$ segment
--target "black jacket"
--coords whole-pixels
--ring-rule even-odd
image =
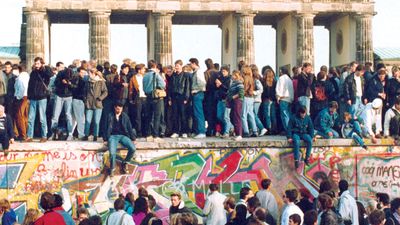
[[[191,74],[185,72],[181,72],[181,74],[176,74],[178,73],[174,72],[171,79],[170,83],[168,84],[168,88],[169,96],[172,97],[179,95],[180,95],[184,96],[185,100],[189,100],[190,96],[190,89],[191,83],[190,85]]]
[[[75,75],[74,75],[71,81],[72,95],[74,100],[75,99],[79,99],[84,101],[86,95],[85,94],[86,81],[81,77],[77,74]]]
[[[388,80],[386,87],[386,92],[387,96],[388,106],[391,107],[393,106],[396,98],[400,96],[400,80],[399,82],[396,78],[392,78]]]
[[[222,83],[221,86],[217,87],[215,87],[216,91],[215,94],[216,100],[224,100],[226,98],[228,90],[231,84],[231,76],[224,77],[221,73],[220,75],[217,79]]]
[[[264,81],[263,82],[263,87],[262,100],[263,102],[269,100],[276,102],[276,83],[277,83],[274,79],[272,86],[270,87],[266,85]]]
[[[6,141],[8,139],[14,138],[13,123],[11,118],[10,115],[5,114],[5,133],[4,133]]]
[[[365,90],[367,90],[365,93],[364,97],[369,101],[367,102],[371,102],[375,99],[381,97],[377,94],[384,92],[385,90],[385,88],[381,81],[380,81],[378,76],[376,76],[369,80],[369,81],[366,86]],[[381,99],[384,100],[386,99]]]
[[[65,70],[61,71],[58,73],[54,82],[55,86],[55,94],[60,97],[71,97],[72,95],[72,89],[71,82],[73,73],[71,69],[63,69]],[[65,80],[67,83],[65,84],[61,81]]]
[[[122,112],[121,116],[122,128],[124,133],[129,135],[128,137],[132,140],[136,140],[136,136],[135,131],[132,127],[131,122],[127,114],[123,112]],[[105,140],[109,140],[110,137],[112,132],[113,128],[115,113],[113,112],[108,115],[107,120],[105,126],[105,131],[103,139]]]
[[[305,96],[311,96],[311,88],[312,84],[315,80],[315,75],[313,74],[306,74],[302,72],[298,77],[297,90],[297,95],[298,97]]]
[[[344,84],[343,91],[343,97],[345,101],[351,100],[353,105],[356,99],[356,89],[357,89],[355,80],[354,78],[355,74],[353,73],[349,75],[348,75],[345,80],[343,86]],[[364,79],[361,75],[360,80],[361,78],[361,84],[363,91],[363,95],[364,93]]]
[[[340,224],[340,220],[337,215],[333,210],[329,209],[329,210],[324,212],[321,214],[321,218],[320,225],[338,225]]]
[[[46,66],[44,67],[43,67],[39,70],[34,69],[31,73],[28,85],[28,99],[33,100],[40,100],[44,99],[48,97],[48,87],[50,79],[51,75],[52,77],[52,72],[50,67]]]
[[[169,213],[170,219],[172,215],[179,213],[192,213],[192,211],[185,206],[183,202],[182,202],[176,207],[175,207],[171,205],[169,209]]]

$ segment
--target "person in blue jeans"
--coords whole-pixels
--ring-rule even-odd
[[[196,136],[193,137],[197,139],[204,138],[206,137],[205,119],[203,106],[204,94],[206,88],[206,83],[205,79],[204,74],[199,71],[200,68],[198,59],[192,57],[189,61],[190,66],[193,70],[191,92],[193,104],[193,117],[195,126],[195,130]]]
[[[125,158],[121,164],[121,173],[124,174],[127,172],[127,163],[133,158],[136,148],[134,143],[136,139],[136,135],[134,130],[132,127],[131,122],[128,115],[123,112],[123,105],[121,102],[117,102],[114,107],[114,112],[110,113],[107,118],[106,123],[105,135],[103,139],[108,141],[109,152],[110,156],[110,171],[109,171],[111,178],[114,174],[115,167],[116,161],[116,156],[117,146],[119,143],[123,146],[127,148],[128,152]],[[107,144],[107,142],[104,143]]]
[[[362,138],[362,133],[360,124],[357,120],[353,119],[351,114],[349,112],[345,112],[344,115],[344,122],[341,129],[342,135],[345,138],[351,138],[363,148],[367,151],[367,147],[364,142]]]
[[[339,137],[339,133],[335,130],[334,131],[334,127],[337,127],[339,120],[337,111],[338,107],[338,103],[335,101],[331,101],[328,106],[328,107],[319,112],[316,118],[315,119],[314,123],[316,131],[316,135],[320,136],[324,138],[337,138]]]
[[[287,134],[288,142],[293,144],[294,162],[296,170],[300,164],[300,141],[303,140],[306,144],[306,155],[303,162],[307,165],[309,164],[309,158],[311,154],[312,146],[313,141],[315,141],[314,134],[314,129],[312,121],[309,115],[307,115],[307,111],[305,106],[301,105],[298,109],[297,113],[293,116],[291,118],[288,125],[288,132]]]

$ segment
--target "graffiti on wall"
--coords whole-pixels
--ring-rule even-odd
[[[169,197],[171,193],[177,191],[181,192],[186,206],[190,207],[197,215],[201,216],[210,183],[219,183],[221,193],[238,197],[239,189],[247,185],[257,192],[261,179],[268,178],[272,180],[272,192],[282,206],[281,196],[284,190],[288,188],[308,188],[315,197],[320,180],[329,179],[337,184],[340,179],[347,179],[353,184],[357,184],[361,187],[368,185],[372,187],[372,179],[359,173],[359,168],[373,165],[377,168],[383,166],[392,166],[391,171],[397,182],[399,158],[382,160],[378,157],[366,154],[357,160],[356,154],[360,150],[356,147],[323,147],[313,149],[310,166],[306,168],[302,167],[298,170],[294,169],[291,149],[271,148],[224,149],[178,150],[158,150],[138,151],[138,161],[129,162],[129,173],[124,175],[116,175],[111,179],[102,172],[104,161],[108,161],[108,153],[93,151],[76,150],[54,151],[29,151],[11,152],[7,157],[0,153],[0,196],[7,196],[15,206],[19,206],[21,213],[28,208],[37,208],[40,193],[44,191],[51,191],[61,193],[65,201],[64,208],[72,213],[81,205],[88,207],[90,212],[106,216],[119,194],[125,194],[129,192],[137,193],[138,188],[142,186],[146,188],[150,194],[154,196],[157,202],[156,214],[166,222],[168,219]],[[371,151],[383,153],[387,151],[386,147],[374,147]],[[377,191],[381,188],[376,186],[368,191]],[[377,169],[372,174],[377,175]]]

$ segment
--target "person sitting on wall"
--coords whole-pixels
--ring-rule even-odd
[[[136,134],[132,127],[130,120],[127,114],[123,112],[123,105],[121,102],[117,102],[114,107],[114,112],[109,114],[105,125],[106,127],[104,140],[107,140],[110,154],[110,171],[109,171],[111,178],[114,174],[114,169],[116,161],[116,154],[118,142],[128,149],[128,153],[122,163],[121,168],[121,173],[124,174],[127,172],[127,164],[134,156],[136,148],[134,142],[136,138]],[[104,143],[107,144],[107,142]]]
[[[319,112],[319,113],[315,119],[314,123],[316,131],[316,135],[325,138],[337,138],[339,137],[339,133],[335,130],[334,131],[334,127],[337,127],[339,121],[337,111],[338,107],[338,103],[335,101],[331,101],[328,106],[328,108],[326,108]]]
[[[360,117],[363,122],[364,126],[363,133],[365,137],[371,137],[373,143],[377,143],[377,138],[381,138],[382,137],[380,133],[382,130],[382,114],[381,116],[382,110],[383,102],[381,98],[376,98],[370,103],[366,104],[365,108],[362,112]],[[375,126],[375,130],[374,131],[373,126]]]
[[[301,105],[298,110],[295,116],[292,117],[289,123],[289,126],[287,138],[289,143],[293,143],[294,149],[293,148],[294,154],[295,166],[296,170],[299,166],[300,158],[300,141],[303,140],[307,145],[306,156],[304,160],[305,164],[308,165],[309,161],[308,161],[311,153],[313,140],[315,142],[314,133],[314,128],[310,117],[307,113],[306,107]]]
[[[9,145],[13,143],[14,141],[14,136],[13,125],[11,117],[5,114],[5,111],[4,106],[0,105],[0,143],[2,144],[2,148],[4,152],[4,154],[7,154],[8,153]]]

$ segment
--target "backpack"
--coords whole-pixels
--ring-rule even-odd
[[[325,91],[325,86],[322,84],[317,84],[315,87],[315,100],[319,101],[323,101],[327,100],[327,97]]]
[[[392,136],[398,136],[400,133],[400,113],[392,108],[391,110],[394,112],[395,116],[390,119],[389,130],[389,134]]]

